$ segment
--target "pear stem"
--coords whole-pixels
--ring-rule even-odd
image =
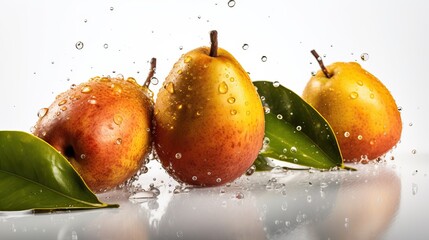
[[[151,80],[154,76],[156,68],[156,58],[152,58],[150,62],[150,69],[147,77],[145,82],[143,86],[145,87],[149,87],[149,86],[151,82]]]
[[[216,30],[212,30],[210,33],[210,36],[211,46],[209,55],[212,57],[217,57],[218,43],[218,34]]]
[[[320,67],[324,74],[327,78],[331,78],[332,76],[328,71],[326,67],[325,67],[321,57],[318,54],[315,50],[312,50],[311,52],[314,57],[315,57],[318,62]]]

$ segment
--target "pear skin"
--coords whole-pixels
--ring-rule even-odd
[[[160,161],[168,173],[180,182],[198,186],[210,186],[221,185],[232,181],[241,176],[253,163],[261,149],[264,133],[264,111],[258,94],[247,73],[232,55],[223,49],[219,48],[215,57],[210,56],[211,49],[207,47],[201,47],[184,54],[174,66],[157,95],[154,118],[155,125],[154,136],[154,145]]]
[[[151,149],[151,121],[153,110],[153,102],[148,89],[137,84],[133,78],[126,79],[105,77],[95,77],[89,81],[76,86],[63,93],[59,94],[49,108],[43,109],[36,126],[34,134],[48,142],[65,156],[76,170],[82,177],[90,189],[95,192],[99,192],[113,188],[132,177],[141,168],[145,158]]]
[[[368,72],[355,62],[337,62],[326,67],[327,71],[331,75],[329,79],[323,71],[319,71],[310,79],[303,92],[302,97],[318,111],[329,123],[335,132],[344,160],[350,162],[365,160],[372,160],[382,156],[396,145],[401,138],[402,124],[400,113],[393,97],[387,88],[375,76]]]

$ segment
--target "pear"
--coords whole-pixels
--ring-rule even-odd
[[[329,123],[335,132],[344,160],[350,162],[374,160],[382,156],[395,146],[401,138],[402,124],[400,113],[393,97],[389,91],[380,80],[364,69],[357,62],[337,62],[325,67],[321,59],[313,49],[312,53],[317,58],[322,70],[318,71],[308,82],[303,92],[302,97],[319,112]]]
[[[48,108],[44,108],[39,111],[39,119],[36,124],[34,134],[50,144],[63,154],[82,177],[90,189],[96,192],[106,191],[123,183],[135,174],[142,168],[144,161],[151,149],[151,134],[153,110],[153,94],[148,88],[153,73],[153,67],[144,86],[139,85],[133,77],[126,79],[122,77],[95,77],[86,82],[77,85],[73,85],[70,89],[58,95],[55,100]],[[155,65],[154,58],[151,66]]]
[[[247,73],[233,56],[225,50],[217,47],[217,31],[211,31],[211,47],[200,47],[185,54],[178,60],[165,80],[156,98],[154,114],[154,146],[159,159],[166,171],[179,182],[197,186],[213,186],[228,183],[241,176],[252,164],[256,158],[262,146],[264,131],[264,113],[261,101],[258,94]]]

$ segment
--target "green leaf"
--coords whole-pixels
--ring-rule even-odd
[[[292,91],[282,86],[266,81],[258,81],[253,83],[257,88],[259,94],[263,100],[264,108],[267,110],[265,116],[265,145],[255,163],[257,170],[269,169],[270,165],[269,158],[309,167],[320,169],[331,169],[335,167],[353,169],[343,165],[343,159],[334,133],[326,120],[312,107],[299,96]]]
[[[95,195],[86,185],[67,160],[59,152],[44,141],[28,133],[17,131],[0,131],[0,211],[16,211],[23,210],[46,211],[59,210],[88,209],[110,207],[118,207],[118,205],[111,205],[100,202]]]

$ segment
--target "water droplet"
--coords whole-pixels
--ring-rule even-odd
[[[418,185],[416,183],[412,183],[412,194],[415,195],[418,193]]]
[[[81,89],[82,94],[83,93],[89,93],[93,90],[92,89],[90,86],[86,85]]]
[[[249,47],[249,45],[247,44],[243,44],[242,48],[243,50],[247,50]]]
[[[106,50],[109,46],[106,42],[103,46]]]
[[[282,211],[286,211],[288,208],[288,203],[287,202],[283,202],[281,205],[281,209]]]
[[[86,19],[84,19],[84,23],[87,23],[88,20]]]
[[[194,181],[198,180],[197,179],[197,176],[193,176],[192,179]]]
[[[191,56],[186,56],[184,59],[184,63],[188,63],[191,62],[192,58]]]
[[[75,84],[71,84],[70,89],[75,89],[77,85]]]
[[[291,147],[290,152],[292,153],[296,153],[297,152],[297,148],[295,147]]]
[[[117,138],[116,141],[117,146],[118,145],[122,144],[122,138]]]
[[[169,93],[173,94],[175,90],[174,89],[174,84],[171,82],[170,82],[166,85],[166,89]]]
[[[120,125],[123,121],[123,117],[121,115],[117,114],[115,116],[114,114],[113,120],[116,125]]]
[[[404,109],[400,106],[398,106],[398,111],[402,111]]]
[[[40,118],[44,117],[48,112],[50,110],[47,108],[42,108],[38,111],[37,116]]]
[[[65,99],[61,101],[58,103],[58,106],[61,106],[67,103],[67,100]]]
[[[412,154],[416,154],[417,152],[416,148],[415,150],[414,148],[411,152]]]
[[[149,191],[141,191],[143,192],[138,192],[130,196],[129,199],[144,199],[153,198],[155,197],[153,192]]]
[[[371,100],[372,99],[376,96],[372,93],[370,95]]]
[[[150,193],[151,191],[154,195],[155,196],[159,196],[160,194],[160,190],[156,187],[152,184],[154,183],[151,183],[150,186]]]
[[[93,105],[94,105],[98,102],[97,101],[96,99],[89,99],[88,102],[89,103]]]
[[[353,99],[359,98],[358,97],[358,93],[357,92],[353,92],[350,94],[350,98]]]
[[[182,70],[180,68],[177,72],[179,75],[182,74]]]
[[[176,153],[175,156],[176,159],[181,159],[182,155],[181,153]]]
[[[282,118],[283,120],[283,115],[279,114],[277,115],[277,119],[281,120]]]
[[[357,83],[359,86],[363,86],[363,82],[360,80],[358,80]]]
[[[228,86],[224,81],[220,83],[218,87],[218,92],[222,94],[226,94],[228,91]]]
[[[269,145],[270,142],[270,138],[266,137],[264,137],[263,142],[264,147],[265,146]]]
[[[77,41],[75,45],[76,49],[80,50],[84,47],[84,43],[80,41],[78,41],[78,43]]]
[[[121,94],[122,92],[122,87],[119,85],[115,84],[111,84],[111,86],[110,86],[116,94]]]
[[[156,85],[160,82],[159,81],[156,77],[152,77],[151,79],[151,83],[152,85]]]
[[[244,194],[241,192],[237,192],[235,196],[237,199],[243,199],[244,198]]]
[[[312,198],[309,194],[307,197],[307,202],[310,203],[312,202]]]
[[[233,7],[234,7],[236,3],[235,0],[229,0],[228,2],[228,6],[232,8]]]
[[[252,166],[248,168],[245,174],[248,176],[252,175],[256,170],[256,167],[257,166],[253,165]]]
[[[143,166],[141,169],[141,173],[144,174],[148,172],[149,170],[147,166]]]
[[[358,137],[358,140],[362,140],[363,138],[363,136],[362,135],[358,135],[357,139]]]
[[[178,238],[182,238],[183,236],[183,232],[182,231],[178,231],[177,230],[176,235]]]
[[[347,131],[345,132],[344,133],[344,137],[348,138],[350,135],[351,134]]]
[[[82,160],[86,158],[86,155],[85,154],[81,154],[80,157]]]
[[[267,114],[269,114],[271,110],[268,106],[264,106],[264,112]]]
[[[60,110],[65,111],[67,110],[67,107],[66,106],[62,106],[60,109]]]
[[[179,50],[183,50],[183,46],[179,46]]]
[[[367,61],[369,58],[369,54],[367,53],[362,53],[360,57],[362,59],[360,60]]]
[[[234,97],[230,97],[227,99],[228,103],[232,104],[235,103],[235,98]]]
[[[266,62],[267,61],[267,57],[266,56],[262,56],[261,59],[262,62]]]
[[[221,178],[217,178],[216,181],[218,183],[219,183],[223,180]]]
[[[237,110],[233,109],[231,110],[230,111],[231,116],[232,115],[236,115],[237,114]]]
[[[297,131],[301,131],[302,129],[302,127],[301,126],[297,126],[296,129]]]
[[[413,127],[413,123],[411,121],[408,125],[411,127],[412,125]]]
[[[113,11],[114,9],[114,7],[110,7],[110,11]]]
[[[274,81],[273,84],[274,87],[279,87],[280,85],[281,84],[277,81]]]

